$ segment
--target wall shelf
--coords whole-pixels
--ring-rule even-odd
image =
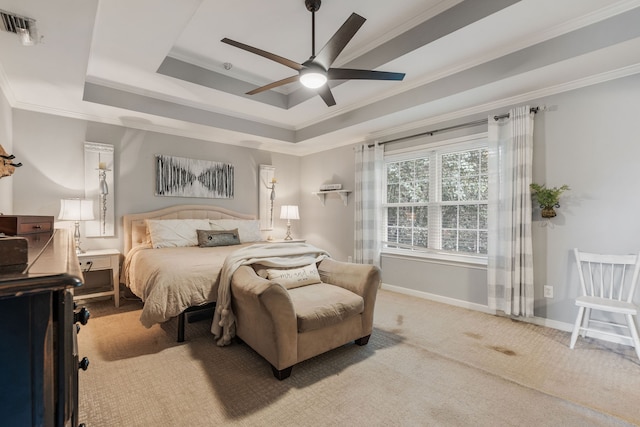
[[[312,194],[316,195],[324,207],[325,206],[325,202],[326,196],[328,194],[334,193],[332,194],[338,194],[342,200],[345,206],[348,206],[348,197],[351,192],[351,190],[328,190],[326,191],[312,192]]]

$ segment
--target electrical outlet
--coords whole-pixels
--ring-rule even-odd
[[[543,289],[544,289],[543,292],[545,298],[553,298],[553,286],[549,285],[545,285]]]
[[[347,262],[351,263],[352,261],[352,256],[348,256],[347,261]]]

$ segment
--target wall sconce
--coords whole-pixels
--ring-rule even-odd
[[[263,230],[272,230],[274,225],[274,202],[276,198],[276,193],[275,189],[277,182],[275,175],[275,167],[270,165],[259,165],[259,181],[258,185],[259,191],[259,207],[260,229]]]
[[[299,220],[299,213],[297,205],[282,205],[281,208],[280,219],[287,219],[287,232],[286,236],[283,240],[292,240],[291,231],[291,220]]]
[[[84,147],[84,167],[85,199],[93,200],[96,208],[95,216],[95,220],[87,222],[84,229],[84,233],[86,237],[100,237],[113,236],[115,232],[115,204],[114,163],[114,145],[90,142],[85,142]]]
[[[99,152],[98,157],[98,171],[99,183],[100,205],[100,219],[102,234],[105,235],[106,233],[106,225],[107,203],[107,198],[109,191],[106,175],[107,171],[111,171],[107,167],[105,162],[101,161],[101,155]]]
[[[269,220],[272,225],[274,220],[273,215],[274,201],[276,197],[275,188],[275,186],[277,182],[275,177],[274,176],[271,180],[271,186],[267,187],[270,191],[270,213]]]
[[[79,198],[73,198],[71,199],[61,199],[60,212],[58,218],[59,220],[70,221],[75,221],[74,235],[75,245],[77,254],[86,252],[80,247],[80,235],[79,222],[82,221],[94,220],[93,205],[93,201]]]

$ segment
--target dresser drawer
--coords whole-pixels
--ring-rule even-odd
[[[18,234],[27,234],[36,233],[49,232],[53,229],[53,225],[51,221],[41,221],[43,222],[23,223],[18,224]]]
[[[54,216],[38,216],[20,215],[14,216],[4,215],[0,215],[0,232],[4,233],[7,235],[24,235],[42,233],[52,233],[54,221]]]

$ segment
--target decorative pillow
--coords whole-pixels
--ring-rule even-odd
[[[272,268],[267,268],[267,279],[277,281],[288,289],[291,289],[311,284],[321,283],[320,277],[315,262],[309,265],[297,268],[282,269]]]
[[[209,221],[206,219],[169,219],[167,220],[146,220],[147,229],[151,240],[151,244],[153,248],[176,247],[197,246],[198,240],[196,230],[209,228]]]
[[[198,246],[203,247],[208,247],[227,246],[240,244],[238,229],[233,230],[197,230]]]
[[[225,219],[219,219],[217,220],[210,220],[210,228],[213,230],[223,230],[238,229],[240,237],[242,243],[263,241],[262,235],[260,231],[260,224],[258,220],[247,220]]]

